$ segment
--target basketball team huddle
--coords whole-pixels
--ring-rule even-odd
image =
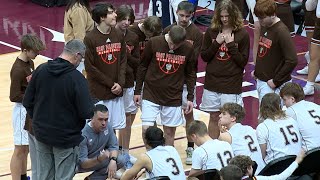
[[[11,79],[10,100],[15,103],[13,112],[14,140],[15,147],[10,166],[12,179],[26,179],[27,156],[30,151],[32,171],[32,179],[72,179],[76,173],[93,172],[84,179],[126,179],[152,178],[164,176],[174,180],[195,179],[207,170],[214,169],[219,171],[219,178],[224,180],[249,179],[287,179],[298,168],[306,153],[320,147],[320,108],[318,104],[304,100],[305,95],[314,94],[315,82],[319,73],[320,27],[318,23],[320,11],[317,0],[304,1],[307,12],[305,24],[310,43],[310,60],[309,65],[297,73],[308,73],[308,80],[305,88],[292,82],[291,74],[298,63],[294,42],[294,22],[289,0],[246,0],[250,15],[250,26],[254,27],[253,54],[255,68],[250,74],[255,79],[259,100],[259,124],[256,129],[246,125],[241,124],[246,114],[242,97],[242,87],[244,70],[248,62],[250,51],[250,36],[244,25],[244,0],[217,0],[210,27],[203,33],[192,21],[196,8],[191,2],[170,0],[150,0],[148,17],[135,23],[134,10],[128,4],[115,7],[109,3],[97,3],[91,9],[87,0],[71,0],[66,8],[64,22],[65,46],[60,56],[40,65],[35,70],[33,60],[46,47],[37,36],[28,34],[21,38],[21,52],[12,67],[10,74]],[[206,63],[204,88],[199,109],[210,114],[208,127],[203,121],[194,119],[193,110],[196,106],[196,83],[199,58]],[[141,136],[147,151],[136,158],[129,154],[132,124],[138,117],[142,121]],[[289,155],[297,155],[296,160],[280,174],[268,177],[259,175],[266,165],[274,160]],[[187,178],[180,155],[174,146],[176,128],[184,124],[187,139],[186,164],[192,166]],[[306,174],[306,178],[317,178],[318,174]],[[135,116],[140,108],[141,117]]]

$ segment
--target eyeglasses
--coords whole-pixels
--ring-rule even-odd
[[[82,54],[79,52],[76,54],[81,56],[81,61],[79,62],[84,62],[84,54]]]

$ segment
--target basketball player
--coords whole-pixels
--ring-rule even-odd
[[[225,141],[231,144],[232,149],[235,156],[240,155],[246,155],[256,162],[258,166],[256,173],[257,174],[264,168],[265,164],[262,157],[256,134],[256,131],[252,127],[243,125],[241,123],[245,116],[245,111],[243,107],[235,103],[225,103],[220,110],[221,114],[220,115],[220,125],[225,126],[228,131],[220,134],[219,140]]]
[[[261,102],[261,100],[265,94],[274,92],[279,93],[281,86],[287,82],[291,80],[291,74],[297,64],[297,56],[294,44],[291,37],[287,27],[284,24],[276,15],[276,3],[272,0],[259,0],[256,4],[254,11],[256,15],[259,19],[261,26],[261,30],[260,34],[258,51],[255,69],[252,73],[253,73],[256,79],[257,83],[257,89],[259,97],[259,101]]]
[[[297,155],[301,149],[301,138],[298,127],[297,122],[293,118],[286,116],[285,112],[281,109],[281,101],[280,96],[274,93],[267,93],[262,99],[260,106],[260,111],[259,115],[261,123],[257,127],[256,132],[262,155],[266,164],[275,159],[288,155]]]
[[[29,82],[32,76],[32,72],[34,69],[34,63],[33,61],[39,53],[41,51],[45,49],[45,46],[41,40],[37,36],[29,34],[21,36],[21,52],[13,64],[10,73],[11,82],[10,87],[10,101],[15,103],[12,116],[14,145],[15,145],[13,153],[11,159],[10,163],[10,167],[11,175],[13,180],[27,180],[27,158],[29,151],[28,146],[30,140],[30,154],[31,158],[32,170],[34,176],[36,172],[36,164],[34,164],[36,161],[35,156],[36,151],[35,146],[33,132],[29,127],[31,127],[29,118],[26,123],[27,114],[26,110],[22,104],[25,92]],[[28,131],[22,128],[26,125]]]
[[[297,156],[294,162],[286,169],[280,174],[269,176],[263,176],[259,175],[255,176],[253,174],[253,167],[252,169],[253,162],[250,158],[249,156],[241,155],[236,156],[230,160],[230,165],[234,165],[239,167],[242,171],[242,180],[285,180],[297,169],[299,164],[301,163],[305,156],[305,153],[302,149],[299,154]]]
[[[314,0],[307,0],[306,3],[306,10],[310,11],[315,10],[316,10],[316,17],[317,17],[313,36],[311,40],[310,53],[310,62],[308,66],[308,80],[306,86],[303,88],[304,90],[305,95],[313,95],[314,93],[314,84],[316,77],[317,76],[319,72],[320,60],[320,14],[320,1]]]
[[[194,50],[195,54],[195,70],[197,73],[197,69],[198,59],[200,51],[203,38],[203,35],[199,28],[194,24],[191,20],[194,14],[194,8],[193,4],[187,1],[183,1],[178,4],[177,12],[176,12],[178,16],[177,22],[169,26],[164,29],[163,34],[165,34],[169,32],[171,27],[178,24],[180,26],[186,29],[186,39],[192,46]],[[187,153],[186,163],[187,165],[191,165],[192,161],[192,153],[194,149],[194,143],[190,140],[188,136],[187,137],[188,142],[186,151]],[[188,92],[186,83],[183,87],[182,108],[186,110],[187,100],[187,96]],[[192,111],[188,114],[183,113],[186,120],[186,129],[193,120],[194,120],[193,111]],[[196,99],[195,97],[193,103],[195,107],[196,105]],[[196,94],[196,88],[193,93]]]
[[[194,52],[190,43],[185,40],[186,36],[186,32],[184,28],[176,25],[171,28],[169,33],[164,35],[153,37],[147,43],[143,53],[141,62],[138,68],[137,79],[134,100],[137,105],[141,105],[142,134],[144,134],[146,129],[150,126],[153,126],[156,119],[159,114],[163,125],[166,141],[166,145],[174,145],[175,129],[183,123],[182,110],[181,106],[182,102],[182,97],[183,85],[186,81],[188,93],[187,97],[188,101],[185,111],[187,114],[191,112],[193,108],[194,90],[196,78]],[[144,84],[143,90],[142,105],[141,102],[141,94],[143,85]]]
[[[224,0],[219,3],[215,10],[211,25],[207,30],[204,36],[204,39],[201,51],[201,57],[207,63],[203,95],[202,98],[202,102],[200,105],[200,109],[209,113],[210,113],[209,128],[209,135],[214,139],[218,138],[219,134],[219,128],[218,124],[219,118],[219,108],[228,102],[234,102],[243,105],[242,97],[241,96],[242,90],[243,72],[248,60],[250,43],[249,34],[243,26],[243,20],[240,12],[236,5],[229,0]]]
[[[128,29],[129,25],[133,23],[135,18],[133,9],[128,5],[122,5],[116,10],[117,16],[117,20],[116,29],[120,30],[124,35],[124,39],[126,43],[127,53],[127,62],[125,83],[123,91],[124,106],[126,115],[126,127],[120,130],[119,135],[119,148],[124,156],[126,160],[125,169],[131,168],[133,164],[130,161],[129,150],[129,146],[131,134],[131,127],[134,120],[137,112],[137,108],[133,100],[134,93],[134,89],[135,73],[138,65],[140,61],[140,53],[138,36],[133,32]]]
[[[152,126],[146,130],[145,136],[146,144],[147,149],[149,149],[146,153],[141,155],[131,169],[125,172],[121,178],[121,180],[128,180],[137,179],[141,176],[142,172],[146,171],[148,177],[167,176],[173,180],[184,180],[186,179],[183,167],[180,156],[176,149],[171,146],[165,146],[165,139],[162,130],[156,127]]]
[[[184,0],[150,0],[149,3],[148,16],[156,16],[160,18],[162,22],[162,27],[166,27],[174,23],[178,18],[177,13],[176,15],[177,8],[179,3],[183,1]]]
[[[198,147],[194,150],[192,158],[192,168],[188,176],[195,176],[203,170],[211,169],[215,169],[219,170],[224,167],[227,166],[231,158],[234,156],[232,148],[229,143],[216,139],[212,139],[208,134],[207,128],[204,122],[194,120],[188,128],[187,134],[195,143]]]
[[[145,19],[139,22],[136,22],[134,23],[130,26],[127,28],[137,34],[139,39],[140,53],[140,58],[145,47],[146,42],[152,37],[160,35],[162,31],[162,26],[161,21],[158,17],[154,16],[150,16]]]
[[[303,8],[305,14],[304,23],[306,34],[308,41],[308,49],[309,51],[304,54],[306,55],[304,55],[307,62],[307,65],[303,68],[297,71],[298,74],[307,75],[308,73],[308,65],[310,62],[310,56],[311,40],[313,36],[315,27],[316,18],[316,14],[315,10],[309,11],[306,10],[306,0],[303,0],[302,8]],[[316,77],[315,82],[319,82],[320,80],[320,75],[319,73]]]
[[[125,83],[126,64],[126,45],[121,31],[115,28],[117,15],[116,15],[114,7],[108,3],[97,3],[92,11],[92,18],[98,25],[93,30],[86,34],[84,42],[87,47],[85,55],[85,68],[87,72],[87,78],[89,85],[91,96],[97,99],[99,104],[103,104],[108,107],[110,113],[109,116],[109,121],[113,128],[114,129],[122,129],[126,127],[126,121],[123,98],[122,96]]]
[[[308,151],[317,147],[320,147],[320,141],[319,137],[320,127],[320,106],[312,102],[306,101],[304,99],[304,94],[303,90],[299,84],[293,83],[288,83],[281,89],[280,94],[286,107],[287,107],[286,114],[291,117],[297,122],[300,133],[302,137],[302,146],[304,150]]]

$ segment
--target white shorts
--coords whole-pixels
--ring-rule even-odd
[[[274,93],[279,94],[282,87],[287,83],[293,81],[291,80],[283,84],[279,87],[275,89],[272,89],[267,83],[267,82],[259,80],[260,79],[256,79],[256,86],[258,93],[259,98],[259,102],[261,102],[261,101],[264,96],[265,95],[269,93]]]
[[[200,104],[200,108],[202,111],[209,112],[219,112],[221,107],[226,103],[236,103],[242,106],[243,106],[243,102],[241,94],[227,94],[219,93],[211,91],[204,89],[202,99],[202,103]]]
[[[12,116],[13,128],[14,145],[29,145],[28,138],[28,132],[24,129],[26,118],[26,114],[27,114],[26,110],[21,103],[15,103],[13,110]]]
[[[85,70],[84,62],[80,62],[79,66],[76,68],[78,71],[84,75],[86,74],[84,74]]]
[[[149,126],[153,126],[156,121],[156,120],[160,113],[161,124],[168,127],[176,127],[181,125],[184,123],[184,119],[182,114],[182,110],[181,106],[175,107],[167,106],[163,106],[159,105],[147,100],[142,100],[141,110],[142,112],[141,117],[142,123],[142,125]]]
[[[183,87],[182,100],[182,108],[185,109],[187,105],[187,100],[188,102],[187,97],[188,93],[187,89],[187,85],[185,83]],[[194,94],[193,107],[195,108],[197,107],[196,100],[196,85],[194,88]]]
[[[126,118],[124,108],[124,104],[123,97],[117,97],[117,98],[109,100],[104,100],[100,101],[97,103],[95,104],[101,104],[105,105],[108,109],[109,113],[109,117],[108,122],[112,125],[113,129],[122,129],[126,127]]]
[[[123,95],[124,105],[125,113],[127,113],[136,114],[137,112],[137,107],[134,102],[133,98],[134,96],[134,88],[132,87],[130,88],[124,88],[123,91]]]

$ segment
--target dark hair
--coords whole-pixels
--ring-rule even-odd
[[[124,20],[128,17],[130,22],[130,24],[134,23],[135,18],[134,11],[130,5],[124,4],[118,7],[120,8],[117,8],[116,13],[117,14],[116,21],[118,22]]]
[[[114,9],[114,8],[112,4],[108,3],[97,3],[92,10],[92,19],[98,24],[102,23],[101,22],[101,17],[106,17],[109,13],[109,9],[115,10]]]
[[[245,115],[245,109],[240,105],[236,103],[227,103],[223,105],[220,109],[220,111],[221,113],[226,112],[230,114],[230,116],[232,116],[236,118],[236,122],[239,123],[244,119]]]
[[[237,31],[242,28],[243,28],[243,19],[242,14],[238,7],[232,1],[228,0],[222,0],[215,8],[213,17],[211,21],[211,25],[210,27],[215,30],[221,31],[222,30],[221,13],[224,9],[225,10],[227,11],[229,15],[228,19],[229,23],[232,27],[233,32],[234,31]]]
[[[239,167],[242,171],[242,176],[245,176],[247,173],[249,167],[253,165],[253,162],[249,156],[243,155],[238,155],[236,156],[230,160],[229,166],[230,165],[235,165]]]
[[[83,6],[87,8],[85,9],[87,9],[89,13],[91,11],[90,9],[89,0],[69,0],[68,4],[67,5],[65,10],[66,12],[70,9],[77,3],[78,3]]]
[[[171,40],[174,44],[178,44],[182,42],[186,39],[186,32],[185,28],[182,27],[178,25],[175,25],[171,27],[169,32],[169,36]]]
[[[259,111],[260,117],[260,121],[262,121],[269,118],[273,120],[275,120],[279,118],[283,118],[287,116],[286,115],[284,111],[282,110],[281,105],[281,100],[279,95],[274,93],[267,93],[262,99],[260,105],[260,113]]]
[[[25,50],[24,49],[29,50],[38,51],[36,52],[44,50],[46,47],[44,43],[42,42],[38,36],[31,34],[26,34],[21,37],[20,48],[21,46],[21,51]]]
[[[304,92],[302,88],[299,84],[290,82],[286,83],[280,91],[280,95],[283,99],[284,96],[293,96],[291,97],[295,98],[295,102],[298,102],[304,99],[305,97],[305,96]]]
[[[191,14],[192,13],[195,11],[194,5],[190,2],[186,1],[182,1],[178,4],[177,11],[183,10],[186,11],[186,12]]]
[[[148,145],[152,148],[156,148],[158,146],[164,146],[165,144],[165,139],[163,135],[163,131],[159,128],[158,127],[150,126],[146,131],[145,136],[146,144]]]
[[[258,0],[256,3],[254,10],[254,14],[259,18],[263,18],[267,16],[271,16],[275,15],[276,11],[276,6],[277,8],[276,2],[273,0]]]
[[[97,104],[95,105],[93,111],[94,109],[94,114],[96,114],[98,112],[108,112],[108,109],[105,105],[101,104]]]
[[[241,170],[238,166],[233,165],[229,165],[225,167],[223,167],[220,171],[220,173],[223,179],[226,180],[241,180],[242,178],[242,174],[243,174]]]
[[[208,132],[206,124],[204,122],[197,120],[195,120],[190,123],[189,127],[187,127],[187,135],[190,136],[193,134],[196,134],[200,136],[204,136],[209,133]]]
[[[162,32],[162,23],[160,18],[156,16],[151,16],[147,17],[147,18],[143,20],[143,24],[144,30],[145,30],[149,32],[153,33],[153,36],[156,36],[161,34]]]

